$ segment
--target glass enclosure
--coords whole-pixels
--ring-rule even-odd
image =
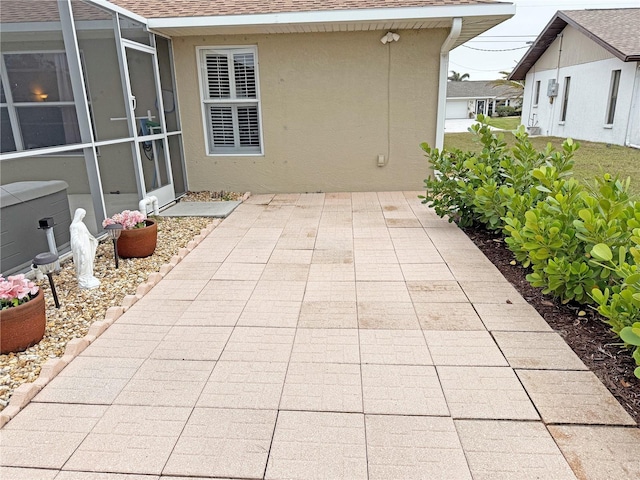
[[[174,83],[170,40],[150,34],[142,18],[131,18],[113,12],[88,0],[41,0],[37,2],[18,0],[3,0],[0,12],[2,51],[0,58],[0,180],[2,184],[38,180],[64,180],[67,184],[71,211],[81,206],[87,210],[86,224],[95,233],[102,233],[101,223],[104,217],[126,208],[136,209],[141,198],[154,194],[162,206],[175,200],[177,193],[186,193],[186,188],[179,119]]]

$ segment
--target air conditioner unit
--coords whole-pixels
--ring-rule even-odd
[[[555,97],[558,95],[559,85],[556,81],[555,79],[550,79],[548,82],[547,96],[551,97]]]

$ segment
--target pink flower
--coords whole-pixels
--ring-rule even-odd
[[[4,276],[0,275],[0,309],[8,308],[13,306],[17,306],[30,300],[38,293],[39,287],[27,278],[23,274],[13,276],[9,276],[5,281]]]
[[[110,218],[105,219],[103,222],[103,228],[111,224],[118,223],[122,225],[124,230],[125,229],[141,228],[145,226],[146,215],[136,210],[133,211],[129,210],[124,210],[123,212],[115,214]]]

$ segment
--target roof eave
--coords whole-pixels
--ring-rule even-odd
[[[495,17],[495,25],[515,15],[515,5],[510,3],[444,6],[406,7],[342,10],[302,12],[290,12],[265,14],[232,15],[193,17],[148,18],[147,22],[150,29],[165,31],[184,28],[203,27],[223,30],[231,28],[237,31],[243,27],[251,28],[284,25],[308,25],[348,23],[384,22],[410,20],[430,20],[445,19],[457,17]]]
[[[557,11],[553,18],[545,27],[534,43],[525,54],[509,76],[508,80],[524,80],[528,72],[531,68],[553,42],[557,36],[568,24],[590,39],[624,62],[635,61],[640,60],[640,55],[626,55],[618,50],[610,44],[588,30],[576,22],[562,11]]]

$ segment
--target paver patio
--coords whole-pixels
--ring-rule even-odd
[[[241,205],[150,291],[85,350],[0,431],[0,479],[109,480],[172,480],[177,478],[326,479],[634,479],[640,471],[640,431],[611,394],[457,227],[444,221],[419,202],[416,192],[256,195]]]

